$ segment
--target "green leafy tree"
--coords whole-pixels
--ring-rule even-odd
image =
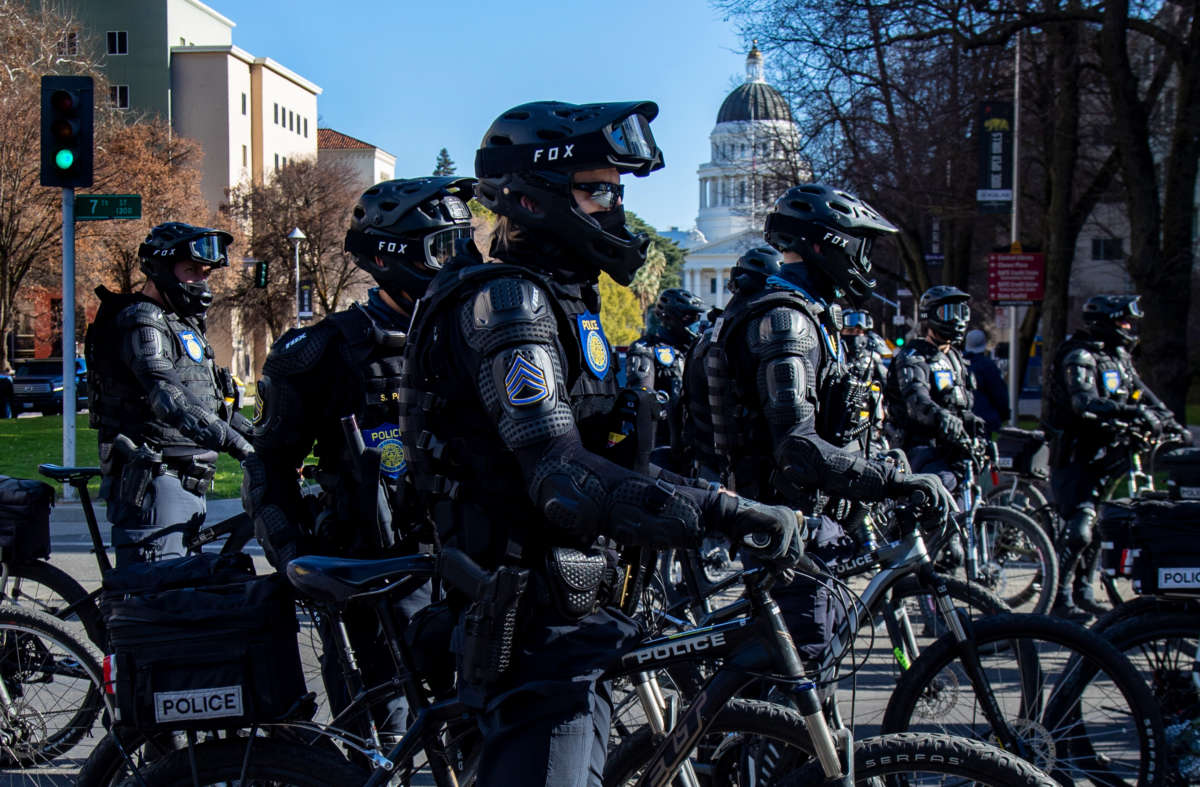
[[[681,274],[686,253],[676,242],[661,235],[651,226],[631,211],[626,211],[627,224],[633,232],[645,232],[651,237],[651,249],[659,252],[665,260],[664,266],[658,280],[658,288],[654,291],[655,296],[660,289],[675,287],[681,287],[682,278]]]
[[[456,170],[456,164],[451,158],[446,148],[443,147],[439,152],[434,170],[432,174],[435,176],[447,176],[455,174]]]
[[[627,346],[641,336],[643,323],[642,316],[643,311],[635,294],[630,288],[620,286],[606,274],[600,274],[599,287],[601,295],[601,321],[606,335],[613,346]]]

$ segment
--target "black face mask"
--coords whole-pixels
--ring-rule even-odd
[[[591,215],[599,224],[602,229],[607,233],[622,238],[625,234],[626,217],[623,206],[618,206],[610,210],[592,214]]]

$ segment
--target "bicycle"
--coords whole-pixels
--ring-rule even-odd
[[[729,747],[695,747],[708,733],[729,731],[771,736],[820,768],[821,780],[853,781],[852,762],[867,769],[919,762],[950,763],[959,770],[988,775],[993,783],[1052,784],[1036,772],[997,751],[937,736],[871,739],[855,746],[848,729],[828,725],[815,684],[807,680],[769,591],[774,575],[762,568],[742,573],[748,615],[664,638],[644,640],[613,654],[604,676],[634,675],[649,712],[658,707],[652,698],[656,671],[704,652],[724,662],[685,711],[665,717],[661,736],[647,730],[609,757],[604,784],[620,784],[640,773],[638,784],[666,786],[676,774],[694,786],[696,772],[713,773],[734,755]],[[364,779],[354,780],[342,762],[333,767],[323,762],[298,772],[294,747],[263,738],[187,748],[146,769],[142,775],[147,787],[183,784],[213,784],[232,779],[272,779],[299,787],[330,783],[380,785],[409,777],[407,765],[424,752],[438,785],[455,784],[445,738],[450,722],[471,716],[467,708],[455,697],[417,708],[416,719],[390,752],[370,751],[375,770]],[[445,583],[472,597],[486,575],[463,554],[447,548],[437,559],[423,555],[384,561],[349,561],[301,557],[287,567],[294,584],[308,591],[348,596],[371,594],[382,597],[409,582],[429,578],[436,568]],[[783,686],[800,710],[734,697],[746,683],[765,674]]]
[[[62,622],[43,614],[2,602],[0,606],[0,768],[34,769],[46,765],[69,750],[91,732],[106,705],[101,689],[102,675],[97,653],[89,644],[78,639]]]
[[[104,625],[97,603],[100,590],[88,592],[72,577],[46,560],[14,562],[0,555],[0,599],[38,610],[61,620],[79,623],[93,643],[102,650],[107,646]],[[188,525],[172,525],[159,529],[137,542],[134,546],[141,548],[151,547],[157,539],[181,531],[184,535],[188,553],[196,553],[224,536],[228,536],[220,551],[225,554],[241,551],[253,536],[253,525],[246,514],[242,512],[219,523],[196,530]],[[101,576],[107,574],[113,567],[102,539],[97,518],[87,486],[89,480],[101,474],[100,468],[91,467],[63,467],[53,464],[40,464],[39,471],[42,475],[74,488],[78,494]]]

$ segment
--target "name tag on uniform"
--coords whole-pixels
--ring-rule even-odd
[[[952,386],[954,382],[953,372],[947,370],[934,370],[934,379],[935,385],[938,390],[944,390]]]
[[[1102,377],[1105,389],[1111,393],[1119,390],[1121,383],[1121,379],[1120,372],[1115,369],[1108,369],[1103,372]]]
[[[396,424],[385,423],[372,428],[361,429],[365,446],[372,448],[378,448],[380,452],[380,473],[392,478],[398,478],[404,475],[407,468],[405,450],[402,441],[400,429]]]

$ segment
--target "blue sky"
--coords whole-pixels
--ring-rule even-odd
[[[324,88],[318,102],[321,124],[366,141],[397,155],[397,177],[429,175],[440,148],[446,147],[462,174],[472,174],[475,149],[491,121],[509,107],[531,100],[552,99],[574,102],[651,99],[660,105],[660,115],[652,127],[665,154],[666,168],[644,179],[627,177],[626,205],[656,227],[692,227],[698,204],[697,167],[709,159],[709,138],[722,98],[742,79],[747,42],[740,41],[735,26],[701,0],[649,0],[639,3],[456,0],[452,2],[289,0],[204,0],[237,23],[233,43],[257,56],[269,56]]]

